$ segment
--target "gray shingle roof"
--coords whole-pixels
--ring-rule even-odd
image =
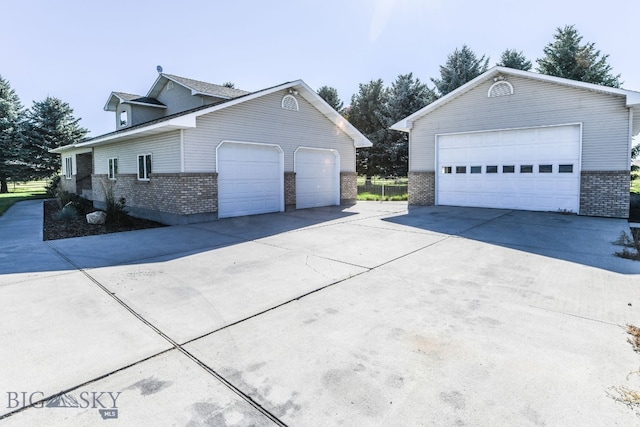
[[[195,91],[200,93],[217,97],[232,98],[248,94],[250,92],[209,83],[191,79],[169,74],[162,74],[166,77]]]

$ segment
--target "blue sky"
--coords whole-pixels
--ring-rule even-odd
[[[453,50],[466,44],[477,54],[490,56],[490,65],[494,65],[505,48],[521,50],[534,63],[559,26],[575,24],[585,41],[595,42],[598,49],[607,54],[615,73],[621,73],[625,88],[640,91],[640,60],[636,48],[640,2],[636,0],[611,0],[605,3],[592,0],[538,0],[534,2],[447,0],[326,0],[316,1],[252,0],[169,1],[157,0],[97,1],[1,0],[3,23],[0,29],[3,50],[0,60],[0,75],[8,80],[26,106],[49,95],[63,99],[71,105],[82,124],[95,136],[114,130],[113,114],[102,110],[111,91],[145,94],[157,76],[156,65],[162,65],[165,72],[215,83],[234,82],[237,88],[253,91],[300,78],[315,89],[323,85],[335,86],[346,106],[360,84],[381,77],[388,86],[400,74],[411,72],[431,87],[430,77],[439,77],[439,67]]]

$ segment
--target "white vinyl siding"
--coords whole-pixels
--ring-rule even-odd
[[[185,172],[215,172],[215,148],[222,140],[238,140],[251,142],[277,144],[284,150],[284,171],[294,171],[294,151],[301,146],[307,147],[334,149],[339,152],[341,162],[340,171],[355,172],[355,149],[352,139],[309,103],[301,96],[297,96],[299,111],[289,111],[281,108],[282,97],[288,92],[281,91],[209,114],[197,118],[197,128],[184,130]]]
[[[628,154],[629,134],[629,113],[623,96],[616,96],[513,76],[509,76],[508,80],[514,87],[514,95],[488,98],[487,92],[493,81],[489,80],[414,122],[410,135],[411,143],[409,157],[411,171],[433,171],[435,166],[435,135],[445,133],[544,126],[579,122],[583,124],[582,145],[582,170],[624,170],[629,168]]]
[[[95,147],[94,152],[94,157],[95,173],[98,174],[108,175],[108,158],[118,158],[118,174],[138,174],[138,155],[150,153],[153,155],[153,173],[176,173],[180,172],[180,144],[179,131],[172,131],[166,133],[150,136],[140,138],[134,141],[130,140],[128,141]]]

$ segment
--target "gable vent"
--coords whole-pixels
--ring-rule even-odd
[[[283,109],[293,111],[299,111],[299,106],[296,98],[292,95],[288,94],[283,97],[281,105]]]
[[[513,95],[514,91],[513,86],[509,82],[503,81],[498,81],[491,86],[488,92],[488,97],[497,97],[509,95]]]

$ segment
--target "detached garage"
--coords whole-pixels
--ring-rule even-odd
[[[597,216],[628,218],[630,153],[632,137],[640,131],[640,93],[590,84],[501,67],[496,67],[391,127],[409,133],[409,204],[465,206],[542,211],[560,211]]]

